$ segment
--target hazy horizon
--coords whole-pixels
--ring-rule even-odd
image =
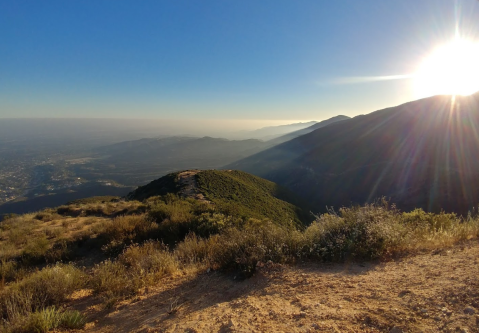
[[[475,0],[436,0],[388,2],[377,0],[359,3],[355,1],[331,2],[247,1],[228,3],[213,0],[196,4],[184,1],[166,2],[145,1],[140,4],[127,1],[86,3],[49,1],[38,3],[23,1],[10,2],[0,1],[0,36],[6,45],[0,53],[0,118],[59,117],[108,118],[229,119],[258,119],[262,126],[260,119],[270,119],[275,121],[320,120],[343,114],[351,117],[434,94],[446,89],[438,83],[437,68],[441,68],[441,57],[431,57],[438,48],[460,38],[476,43],[479,38],[479,2]],[[467,46],[471,57],[475,57],[479,49]],[[476,82],[467,82],[468,91],[478,86]],[[478,72],[475,68],[464,68],[469,74]],[[426,71],[426,81],[421,76]]]

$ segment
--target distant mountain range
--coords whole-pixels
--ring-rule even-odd
[[[255,130],[247,131],[242,131],[232,134],[232,137],[236,138],[247,139],[251,138],[255,139],[259,139],[265,141],[273,139],[279,136],[306,128],[307,128],[317,123],[316,121],[310,121],[310,122],[287,124],[288,125],[270,126],[266,127]]]
[[[175,171],[187,169],[215,169],[255,154],[289,139],[289,137],[281,137],[268,141],[264,141],[256,139],[234,140],[208,137],[180,137],[156,138],[151,138],[122,142],[98,148],[93,151],[96,156],[101,158],[93,159],[85,165],[79,166],[77,171],[80,176],[87,178],[88,173],[97,172],[106,176],[124,185],[136,185],[143,184],[159,176]],[[348,117],[338,116],[318,123],[314,122],[312,126],[286,134],[294,137]],[[290,131],[300,126],[298,124],[279,126],[283,132],[286,128]]]
[[[315,130],[326,126],[339,121],[350,119],[350,117],[342,115],[339,115],[320,122],[315,123],[308,127],[301,129],[288,133],[276,138],[269,140],[268,143],[272,145],[276,145],[293,139],[300,136],[307,134]]]
[[[444,210],[465,213],[479,204],[479,104],[479,94],[466,97],[437,96],[416,101],[338,122],[311,132],[229,165],[227,169],[237,169],[252,173],[283,185],[301,195],[317,207],[333,206],[337,208],[354,203],[362,204],[384,195],[404,210],[419,207],[432,211]]]

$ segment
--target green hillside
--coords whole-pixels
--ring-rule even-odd
[[[194,180],[197,193],[212,203],[211,209],[226,215],[241,217],[243,219],[253,218],[260,219],[269,219],[278,224],[299,227],[312,221],[313,217],[304,203],[294,194],[272,182],[244,172],[229,170],[206,170],[204,171],[194,171]],[[156,196],[163,196],[168,193],[178,195],[182,197],[195,197],[184,193],[185,185],[182,180],[183,172],[178,172],[167,175],[139,188],[128,195],[128,199],[141,201]]]
[[[294,194],[272,182],[244,172],[232,170],[228,171],[207,170],[201,172],[196,175],[196,179],[199,187],[206,197],[217,205],[219,210],[230,215],[259,218],[268,218],[277,223],[285,225],[292,223],[297,226],[311,221],[313,216],[309,214],[305,207]]]

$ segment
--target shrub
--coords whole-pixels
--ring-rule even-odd
[[[91,286],[95,293],[104,294],[108,297],[127,296],[135,293],[140,286],[139,281],[133,278],[132,274],[127,269],[124,265],[116,261],[107,260],[95,266],[91,281]]]
[[[241,228],[237,228],[233,227],[226,230],[220,235],[210,238],[208,243],[209,259],[212,265],[217,267],[239,269],[243,274],[248,275],[254,272],[257,263],[270,260],[274,262],[285,262],[293,260],[301,246],[302,237],[300,232],[289,228],[278,226],[269,221],[250,220],[246,225]]]
[[[67,310],[61,314],[60,325],[58,325],[62,328],[67,329],[80,329],[84,327],[86,323],[86,319],[79,311],[73,310]]]
[[[60,326],[61,315],[55,307],[51,307],[40,311],[35,312],[28,316],[25,325],[18,331],[28,332],[32,332],[45,333],[51,330],[56,328]]]
[[[10,321],[20,316],[24,316],[32,312],[51,306],[59,305],[75,290],[80,288],[84,285],[85,281],[83,273],[77,268],[71,265],[58,264],[58,265],[47,267],[39,271],[34,273],[22,280],[9,286],[9,288],[3,290],[0,294],[0,310],[3,318]]]
[[[48,209],[37,213],[36,214],[34,217],[36,219],[44,222],[48,222],[62,217],[55,211],[51,209]]]
[[[209,238],[210,239],[199,238],[195,233],[189,233],[183,241],[179,243],[175,249],[175,253],[178,259],[185,264],[196,264],[209,261],[211,256],[211,253],[213,248],[212,244],[216,242],[218,237],[217,235]]]
[[[399,213],[394,207],[388,207],[388,203],[384,201],[380,203],[373,203],[363,207],[341,208],[338,215],[333,212],[321,215],[305,232],[307,256],[318,258],[323,260],[340,261],[353,258],[370,259],[379,257],[401,244],[405,235],[405,229],[400,225],[398,217]]]
[[[112,298],[134,294],[139,288],[152,283],[158,278],[164,275],[173,273],[178,267],[175,259],[161,244],[154,242],[148,242],[141,246],[136,244],[129,247],[120,255],[116,261],[107,260],[96,266],[93,271],[92,287],[96,293],[103,294],[110,298]]]
[[[127,267],[134,275],[142,277],[149,275],[161,276],[165,274],[169,274],[173,272],[178,268],[174,257],[159,243],[150,241],[140,246],[136,244],[129,247],[119,256],[118,261]]]
[[[18,275],[18,264],[16,261],[3,259],[1,260],[0,261],[0,279],[3,283],[14,280]]]
[[[112,220],[106,221],[102,224],[103,230],[96,230],[100,233],[99,237],[101,237],[107,245],[103,249],[111,253],[119,253],[127,245],[151,239],[158,238],[158,224],[152,221],[145,215],[135,215],[133,216],[123,216],[117,217]]]
[[[133,216],[121,216],[109,221],[105,223],[105,229],[102,236],[106,237],[109,240],[128,242],[144,240],[149,238],[154,231],[158,229],[158,225],[150,220],[144,215],[137,215]]]
[[[34,238],[29,241],[28,242],[23,251],[23,257],[24,261],[29,262],[37,262],[44,259],[45,255],[50,248],[50,244],[45,235]]]
[[[32,332],[45,333],[58,328],[69,329],[80,329],[84,327],[86,323],[84,316],[79,311],[63,311],[62,309],[58,309],[54,307],[50,307],[35,312],[27,316],[21,321],[18,322],[16,326],[14,323],[12,331],[16,333],[30,333]]]

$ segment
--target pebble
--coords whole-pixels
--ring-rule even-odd
[[[389,332],[390,333],[402,333],[404,332],[403,329],[399,328],[401,327],[394,326]]]
[[[464,310],[464,313],[470,315],[476,314],[474,313],[476,312],[474,308],[470,307],[466,307]]]

